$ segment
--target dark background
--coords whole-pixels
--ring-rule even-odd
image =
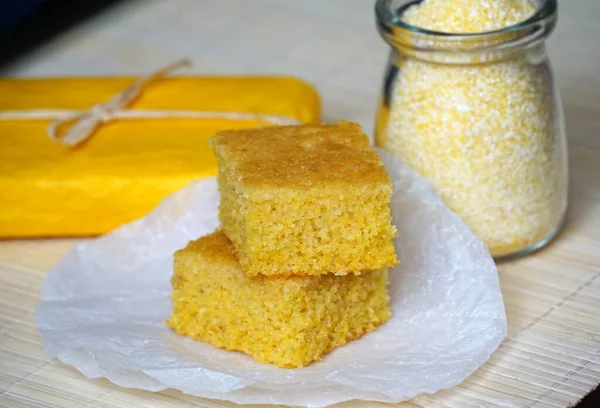
[[[0,71],[21,57],[50,41],[57,35],[83,21],[105,10],[116,3],[127,0],[0,0]],[[600,389],[597,389],[581,401],[576,408],[600,408]]]
[[[50,41],[58,34],[123,0],[0,0],[0,71],[18,58]]]

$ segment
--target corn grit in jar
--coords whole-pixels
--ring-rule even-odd
[[[425,0],[420,3],[398,0],[379,0],[376,8],[380,32],[392,48],[377,119],[376,144],[397,155],[430,180],[447,205],[465,220],[476,236],[485,242],[494,257],[499,258],[528,253],[546,244],[559,230],[566,210],[567,190],[567,162],[562,108],[555,87],[543,42],[555,26],[556,0],[540,0],[536,3],[524,0]]]

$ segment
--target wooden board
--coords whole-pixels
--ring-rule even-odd
[[[510,334],[490,360],[457,388],[418,397],[397,407],[565,407],[578,401],[600,382],[600,76],[600,53],[594,51],[593,38],[600,38],[600,27],[596,20],[600,7],[600,1],[561,2],[559,25],[549,45],[565,106],[570,147],[571,188],[569,217],[563,232],[549,248],[523,259],[498,266],[506,304]],[[7,75],[24,75],[142,73],[186,54],[199,62],[195,72],[244,73],[279,73],[299,75],[315,83],[322,93],[327,120],[346,118],[358,120],[370,130],[387,48],[375,33],[371,0],[310,0],[299,2],[282,0],[228,1],[171,0],[166,1],[130,1],[68,34],[13,67]],[[121,389],[104,380],[89,380],[75,370],[45,356],[32,319],[45,274],[73,244],[73,240],[0,241],[0,406],[19,407],[229,407],[235,404],[196,398],[174,391],[158,393]],[[348,408],[390,406],[378,403],[355,401],[339,405]]]

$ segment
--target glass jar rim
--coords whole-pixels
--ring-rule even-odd
[[[486,32],[468,33],[453,33],[431,30],[411,25],[405,22],[400,18],[401,14],[396,14],[397,11],[392,8],[394,0],[377,0],[375,4],[375,12],[380,28],[389,28],[387,29],[398,28],[416,34],[436,37],[440,40],[444,39],[452,41],[461,41],[477,39],[483,39],[488,37],[525,32],[532,28],[540,24],[553,23],[556,18],[557,6],[557,0],[541,0],[535,1],[536,5],[536,9],[535,13],[525,20],[519,23],[500,29]],[[403,9],[422,2],[424,0],[414,0],[407,3]]]
[[[382,37],[398,54],[426,61],[448,64],[473,64],[497,62],[510,59],[521,55],[524,50],[535,49],[539,50],[543,49],[543,43],[553,30],[556,24],[557,6],[557,0],[535,0],[536,10],[534,14],[522,22],[497,30],[478,33],[453,33],[433,31],[413,26],[403,21],[399,12],[420,2],[420,0],[377,0],[375,7],[378,29]]]

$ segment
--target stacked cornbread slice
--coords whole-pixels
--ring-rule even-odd
[[[392,191],[391,182],[378,155],[373,151],[366,136],[357,124],[345,122],[335,125],[278,127],[220,132],[210,142],[219,161],[220,217],[221,229],[190,244],[176,253],[172,283],[174,308],[168,323],[176,332],[226,349],[245,352],[258,361],[288,368],[304,366],[319,360],[330,351],[373,330],[390,318],[387,267],[395,265],[397,261],[392,239],[397,233],[391,221],[390,203]]]

